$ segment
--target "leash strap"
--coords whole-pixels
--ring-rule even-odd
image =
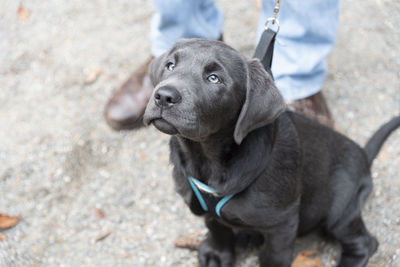
[[[234,196],[234,194],[228,195],[223,197],[219,196],[217,190],[201,182],[197,179],[192,177],[188,177],[189,182],[195,195],[204,211],[214,213],[219,217],[221,217],[221,210],[224,205]]]
[[[259,59],[266,70],[273,78],[271,70],[272,62],[274,47],[275,39],[277,32],[272,30],[272,29],[266,27],[263,33],[257,46],[254,54],[253,57]]]
[[[271,69],[273,56],[274,46],[276,36],[279,30],[279,22],[277,18],[280,8],[281,0],[276,0],[273,13],[274,11],[273,17],[267,19],[263,32],[254,53],[253,58],[258,58],[268,73],[273,77]],[[270,26],[275,26],[276,28],[274,31]]]

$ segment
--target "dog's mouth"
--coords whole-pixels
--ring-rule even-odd
[[[154,107],[156,106],[148,106],[145,111],[143,118],[143,121],[144,125],[148,126],[152,124],[160,131],[166,134],[173,135],[178,134],[178,129],[170,122],[165,119],[163,115],[162,111]]]
[[[178,132],[178,131],[173,125],[162,118],[158,118],[153,120],[149,123],[151,123],[160,131],[166,134],[173,135],[177,134]]]

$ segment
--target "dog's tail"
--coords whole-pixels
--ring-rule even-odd
[[[400,116],[398,116],[391,119],[391,120],[380,127],[377,132],[374,133],[367,143],[364,148],[366,152],[368,160],[369,165],[371,165],[375,157],[376,157],[384,142],[388,137],[396,128],[400,127]]]

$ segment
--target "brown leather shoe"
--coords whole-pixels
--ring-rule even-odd
[[[114,93],[106,105],[104,113],[105,118],[109,126],[115,130],[129,130],[138,128],[143,126],[142,118],[147,104],[154,88],[151,83],[148,73],[148,68],[153,56],[143,64],[143,65],[136,70],[122,86],[121,88]]]
[[[315,119],[320,123],[331,128],[334,126],[334,122],[331,116],[329,109],[322,92],[319,92],[306,98],[294,101],[291,103],[289,103],[289,106],[298,112],[308,117]]]

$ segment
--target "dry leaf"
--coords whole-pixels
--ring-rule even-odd
[[[146,162],[147,160],[147,159],[146,155],[142,154],[140,154],[140,161],[142,162]]]
[[[0,233],[0,241],[4,241],[7,240],[7,237],[4,235]]]
[[[319,257],[314,256],[319,253],[315,250],[307,250],[309,251],[304,251],[299,254],[298,254],[291,267],[318,267],[322,266],[322,262]]]
[[[100,209],[96,208],[94,208],[94,212],[97,218],[102,219],[106,216],[105,215],[104,212]]]
[[[96,67],[85,68],[84,71],[84,75],[85,73],[86,78],[84,82],[85,85],[91,84],[91,83],[95,82],[102,73],[103,71],[101,67],[96,66]]]
[[[200,241],[198,239],[184,236],[179,238],[174,241],[174,245],[179,248],[183,248],[191,250],[198,250],[198,249],[200,245]]]
[[[129,253],[125,253],[117,255],[122,258],[130,258],[133,256]]]
[[[26,23],[28,20],[30,15],[27,9],[25,9],[21,4],[18,8],[17,12],[19,20],[24,23]]]
[[[5,214],[0,213],[0,229],[4,229],[12,227],[19,221],[21,217],[20,216],[14,217],[9,216]]]

